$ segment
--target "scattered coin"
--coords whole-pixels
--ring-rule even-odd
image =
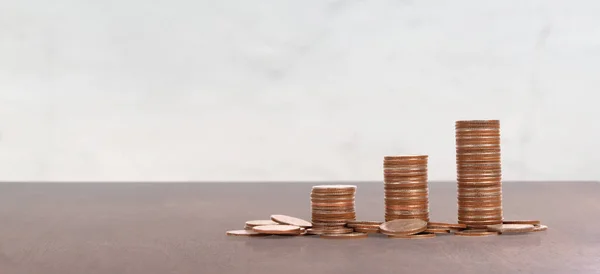
[[[507,221],[503,221],[503,224],[524,224],[539,225],[540,223],[540,221],[538,220],[511,220]]]
[[[489,236],[498,235],[498,232],[485,231],[473,230],[465,230],[461,231],[458,231],[454,232],[455,235],[460,236]]]
[[[366,233],[354,232],[350,233],[342,234],[322,234],[321,233],[320,238],[329,239],[352,239],[363,238],[367,238],[368,236]]]
[[[277,225],[278,223],[271,220],[249,220],[251,221],[247,221],[245,224],[246,227],[250,227],[251,228],[255,226],[266,225]]]
[[[226,232],[226,235],[235,236],[269,236],[269,234],[263,234],[250,230],[232,230]]]
[[[548,229],[548,226],[540,224],[538,225],[534,225],[534,232],[538,232],[545,231]]]
[[[435,234],[431,233],[419,233],[421,234],[407,235],[387,235],[388,238],[399,239],[424,239],[435,238],[436,236]]]
[[[268,234],[281,235],[296,235],[301,233],[301,228],[297,226],[289,225],[266,225],[262,226],[257,226],[253,227],[253,231],[260,233]]]
[[[450,229],[448,228],[427,228],[424,232],[428,233],[441,234],[446,234],[450,233]]]
[[[490,231],[498,232],[502,234],[507,233],[520,233],[533,232],[534,230],[534,225],[526,224],[500,224],[496,225],[490,225],[486,228]]]
[[[271,215],[271,220],[280,224],[283,224],[296,226],[305,228],[313,226],[311,225],[313,224],[309,222],[298,218],[285,215]]]
[[[419,219],[398,219],[387,222],[380,225],[380,229],[381,233],[388,235],[409,235],[416,234],[422,232],[427,229],[427,222]]]
[[[465,229],[468,227],[464,224],[457,224],[449,223],[433,222],[429,222],[428,224],[428,228],[439,228],[458,229]]]
[[[347,227],[366,226],[373,226],[378,228],[383,222],[377,221],[350,221],[347,223]]]
[[[369,233],[367,234],[376,233],[380,233],[380,232],[379,228],[354,228],[354,231],[356,232]]]
[[[342,227],[340,228],[327,229],[322,227],[321,228],[317,228],[313,227],[306,230],[307,234],[313,235],[330,234],[345,234],[354,232],[354,230],[355,229]]]

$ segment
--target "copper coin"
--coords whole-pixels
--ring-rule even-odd
[[[362,229],[373,230],[377,230],[379,229],[379,225],[372,224],[370,225],[358,224],[354,224],[356,225],[348,226],[355,229]]]
[[[435,222],[429,222],[428,224],[428,228],[439,228],[458,229],[465,229],[467,228],[466,225],[462,224],[447,223]]]
[[[380,229],[383,234],[383,232],[395,235],[407,235],[416,234],[421,232],[427,229],[427,222],[422,220],[416,219],[397,219],[397,220],[386,222],[380,225]]]
[[[479,125],[492,126],[499,127],[500,123],[500,120],[494,119],[490,119],[492,120],[459,120],[455,121],[455,125],[459,126],[466,125]]]
[[[315,223],[322,224],[328,223],[331,224],[340,224],[344,225],[349,221],[356,219],[354,218],[335,218],[337,219],[329,218],[313,218],[312,220],[313,222],[313,226]]]
[[[490,225],[487,227],[489,231],[493,231],[498,232],[502,234],[507,233],[520,233],[533,232],[534,230],[534,225],[528,224],[499,224],[497,225]]]
[[[538,220],[510,220],[506,221],[503,221],[503,224],[522,224],[539,225],[540,223],[540,221]]]
[[[387,161],[409,161],[424,160],[428,159],[428,155],[399,155],[395,156],[384,156],[384,160]]]
[[[548,226],[540,224],[538,225],[534,225],[534,232],[538,232],[545,231],[548,229]]]
[[[494,187],[464,187],[459,189],[460,192],[497,192],[502,191],[502,187],[496,186],[492,186]]]
[[[226,235],[233,236],[269,236],[269,234],[263,234],[250,230],[232,230],[226,232]]]
[[[355,230],[351,228],[340,227],[338,228],[333,229],[313,228],[307,229],[307,234],[313,235],[332,234],[342,234],[351,233]]]
[[[312,209],[323,210],[333,210],[346,211],[353,210],[356,206],[352,203],[344,204],[340,204],[332,203],[334,204],[320,203],[311,203],[311,207]]]
[[[395,217],[390,217],[386,216],[385,219],[386,222],[395,220],[404,219],[416,219],[426,221],[426,222],[429,221],[429,218],[417,217],[405,217],[401,218]]]
[[[354,204],[355,200],[354,196],[352,196],[350,197],[333,198],[329,197],[321,198],[311,197],[311,203],[317,203],[332,204],[334,205],[338,203]]]
[[[460,220],[459,218],[458,222],[462,224],[466,224],[468,228],[487,228],[488,225],[502,224],[502,220],[501,219],[497,220],[483,221],[477,220],[479,221],[474,221]]]
[[[459,201],[458,206],[459,208],[464,207],[498,207],[502,206],[502,204],[501,202],[489,203],[460,203]]]
[[[427,171],[419,172],[404,172],[392,171],[384,170],[384,179],[401,179],[406,177],[425,176],[427,175]]]
[[[260,233],[268,234],[283,235],[295,235],[300,233],[301,231],[300,227],[292,225],[266,225],[262,226],[257,226],[253,227],[253,231]]]
[[[461,221],[491,221],[502,220],[502,215],[497,215],[495,216],[460,216],[457,218]]]
[[[357,220],[353,221],[349,221],[347,224],[348,227],[353,227],[361,225],[372,225],[376,227],[378,227],[384,222],[378,221],[362,221]]]
[[[340,198],[353,197],[355,194],[355,192],[330,192],[326,193],[316,192],[311,192],[311,198],[313,197],[318,198],[329,197],[336,198],[334,197]]]
[[[263,225],[275,225],[280,224],[271,220],[250,220],[252,221],[248,221],[244,224],[248,227],[251,227]]]
[[[385,206],[386,210],[395,211],[421,211],[425,210],[428,211],[428,205],[424,205],[421,204],[417,205],[387,205]]]
[[[435,238],[436,236],[435,234],[431,233],[418,233],[420,234],[406,235],[387,235],[388,238],[397,239],[426,239]]]
[[[425,172],[428,170],[426,165],[388,165],[384,164],[384,171],[388,171],[395,172],[393,171],[402,172]]]
[[[402,188],[400,189],[386,189],[386,193],[393,193],[412,194],[426,194],[428,193],[428,189],[426,188],[416,188],[410,189]]]
[[[312,187],[313,190],[321,190],[325,191],[336,190],[356,190],[357,186],[355,185],[317,185]]]
[[[329,239],[352,239],[367,238],[367,234],[366,233],[356,232],[350,232],[352,233],[340,234],[322,234],[321,233],[320,238]]]
[[[337,221],[339,222],[321,221],[322,220],[317,221],[313,220],[312,225],[313,223],[313,228],[318,227],[344,227],[348,221],[350,221],[351,220],[341,222]]]
[[[271,215],[271,220],[280,224],[282,224],[296,226],[303,228],[311,227],[312,225],[311,223],[305,220],[298,218],[285,215],[284,215],[274,214],[276,215]]]
[[[461,207],[460,209],[459,207],[459,212],[478,212],[476,213],[484,212],[488,212],[493,211],[491,212],[501,211],[502,209],[502,207],[490,207],[486,208],[482,207],[472,207],[468,208],[466,207]]]
[[[355,214],[355,210],[354,208],[350,208],[346,210],[342,210],[337,208],[315,209],[313,208],[311,212],[312,214],[323,215],[333,215],[331,214],[339,215]]]
[[[424,232],[428,233],[441,234],[446,234],[450,233],[450,229],[446,228],[427,228]]]
[[[493,193],[464,193],[462,192],[458,194],[459,199],[465,197],[469,197],[476,198],[474,197],[482,198],[486,198],[499,197],[503,196],[501,192]]]
[[[357,227],[353,229],[356,232],[360,232],[370,234],[380,233],[379,228],[359,228]]]
[[[460,236],[489,236],[498,235],[498,232],[483,231],[469,230],[465,230],[461,231],[458,231],[454,232],[455,235]]]
[[[355,219],[356,215],[357,214],[354,213],[350,214],[313,214],[311,215],[313,220],[351,220]]]

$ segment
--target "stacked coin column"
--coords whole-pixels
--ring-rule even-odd
[[[313,229],[330,230],[342,230],[346,229],[345,226],[348,221],[353,221],[356,219],[355,206],[355,200],[356,186],[352,185],[323,185],[319,186],[313,186],[311,194],[311,209]]]
[[[501,160],[500,137],[500,124],[498,120],[472,120],[470,121],[457,121],[455,125],[456,143],[456,155],[458,190],[458,223],[467,225],[474,228],[497,224],[501,224],[503,220],[502,209]]]
[[[385,222],[397,219],[420,219],[429,222],[429,217],[427,171],[428,155],[417,155],[415,156],[388,156],[384,157],[384,176]]]

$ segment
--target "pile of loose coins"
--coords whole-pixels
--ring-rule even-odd
[[[458,222],[474,228],[484,228],[489,225],[502,224],[503,217],[502,210],[501,160],[500,141],[500,125],[498,120],[476,120],[474,121],[457,121],[455,125],[456,143],[456,155],[458,190]]]
[[[535,220],[507,221],[503,219],[502,206],[500,140],[500,125],[498,120],[456,121],[456,154],[458,189],[458,223],[429,222],[427,171],[428,155],[406,156],[384,156],[385,222],[356,220],[355,203],[356,185],[321,185],[312,187],[311,196],[312,222],[298,218],[280,214],[272,215],[269,220],[257,220],[247,221],[243,230],[228,231],[226,235],[247,236],[258,236],[281,235],[289,236],[316,235],[328,239],[348,239],[365,238],[369,235],[400,239],[425,239],[434,238],[438,235],[485,236],[545,231],[548,227]]]
[[[428,155],[417,155],[415,156],[386,156],[383,163],[384,169],[384,191],[385,213],[385,220],[389,221],[397,219],[419,219],[429,221],[427,170]]]

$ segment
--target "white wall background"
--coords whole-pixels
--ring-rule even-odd
[[[0,180],[96,181],[233,180],[238,181],[381,180],[383,155],[430,154],[430,179],[449,180],[455,179],[454,121],[461,119],[500,119],[502,124],[503,172],[506,180],[596,180],[600,178],[600,108],[600,1],[586,0],[559,1],[405,0],[336,1],[328,0],[198,0],[101,0],[6,0],[0,1]]]

